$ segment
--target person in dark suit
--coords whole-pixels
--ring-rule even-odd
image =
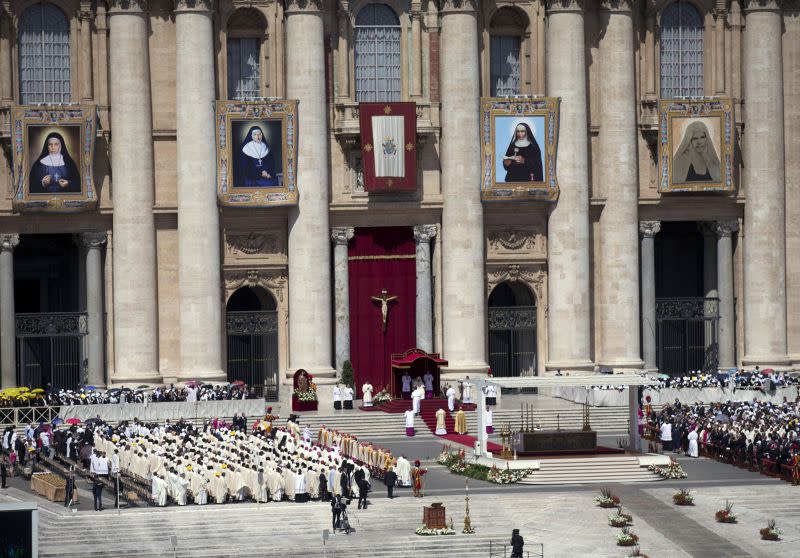
[[[524,542],[523,538],[519,533],[519,529],[513,529],[512,534],[511,543],[512,547],[512,551],[511,558],[523,558],[523,552]]]
[[[95,511],[103,511],[102,498],[103,484],[99,475],[95,475],[93,478],[93,486],[92,486],[94,501],[94,507]]]
[[[367,499],[368,493],[370,489],[370,483],[366,479],[363,472],[357,481],[357,483],[359,490],[358,509],[364,508],[366,511],[368,502]]]
[[[396,473],[391,466],[390,466],[384,477],[384,481],[386,485],[387,489],[387,495],[389,499],[393,499],[393,490],[397,482],[398,477]]]

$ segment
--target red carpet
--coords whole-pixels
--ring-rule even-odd
[[[412,401],[408,400],[396,399],[378,406],[366,407],[359,407],[360,410],[369,412],[374,411],[382,411],[388,413],[402,414],[407,410],[411,409]],[[420,401],[420,407],[421,413],[424,413],[426,407],[433,406],[433,413],[441,407],[447,410],[447,400],[444,398],[433,398]],[[461,405],[465,411],[474,411],[477,407],[475,403]],[[435,416],[434,418],[434,431],[435,429]]]
[[[454,419],[448,411],[446,400],[443,399],[421,400],[420,413],[421,417],[432,433],[435,434],[436,426],[436,412],[440,408],[444,409],[445,413],[445,424],[448,434],[437,436],[452,442],[473,448],[476,440],[474,436],[456,434],[454,431],[455,423]],[[500,445],[486,441],[489,451],[495,452],[499,452],[503,449]],[[463,404],[464,411],[471,411],[476,408],[476,404]]]

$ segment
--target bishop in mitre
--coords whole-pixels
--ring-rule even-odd
[[[463,407],[459,407],[455,420],[455,433],[463,435],[468,433],[467,427],[466,416]]]

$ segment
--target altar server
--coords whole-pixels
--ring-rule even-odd
[[[414,424],[415,412],[412,410],[407,410],[404,412],[405,418],[406,434],[408,437],[412,437],[415,435]]]

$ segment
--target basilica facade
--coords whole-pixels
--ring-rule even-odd
[[[547,375],[557,371],[648,370],[676,373],[741,366],[788,367],[800,365],[800,159],[791,139],[800,129],[800,2],[785,0],[248,0],[13,0],[0,6],[0,193],[0,385],[135,385],[186,381],[245,381],[273,394],[289,388],[294,371],[306,369],[319,385],[333,383],[350,360],[358,387],[368,379],[378,389],[391,383],[391,357],[417,347],[440,358],[442,377]],[[297,99],[297,203],[263,207],[229,207],[219,203],[215,102]],[[97,203],[83,211],[29,211],[14,204],[23,167],[14,155],[13,106],[74,106],[94,106],[97,117],[92,173]],[[481,104],[485,98],[561,99],[557,160],[559,194],[555,200],[482,200]],[[666,192],[661,189],[659,100],[729,99],[733,108],[731,189]],[[365,182],[360,106],[364,103],[414,103],[416,164],[413,189],[370,191]]]

